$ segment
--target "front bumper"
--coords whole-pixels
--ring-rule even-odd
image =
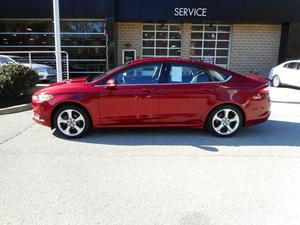
[[[51,117],[52,107],[48,102],[39,103],[34,101],[32,103],[33,113],[34,113],[33,117],[33,121],[34,121],[37,123],[50,127],[52,127],[51,121]]]

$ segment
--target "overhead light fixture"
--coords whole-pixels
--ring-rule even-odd
[[[25,29],[30,32],[32,31],[32,29],[28,27],[28,28]]]

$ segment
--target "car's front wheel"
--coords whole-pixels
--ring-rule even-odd
[[[281,83],[280,79],[278,75],[275,75],[272,79],[272,86],[275,87],[280,87]]]
[[[211,112],[207,120],[206,126],[209,131],[213,134],[220,137],[228,137],[232,136],[238,132],[238,131],[241,127],[243,123],[243,116],[241,112],[238,108],[231,105],[225,105],[218,107]]]
[[[66,105],[61,107],[55,112],[54,119],[54,125],[56,129],[57,132],[65,137],[70,138],[76,138],[80,137],[86,133],[90,128],[91,126],[91,122],[89,117],[86,111],[82,108],[77,106],[70,105]]]

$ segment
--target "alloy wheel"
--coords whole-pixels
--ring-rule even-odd
[[[84,130],[86,122],[85,121],[84,117],[79,111],[72,109],[67,109],[65,110],[64,110],[58,115],[57,120],[57,124],[60,131],[67,136],[71,137],[80,135]]]
[[[218,111],[213,117],[212,122],[212,126],[215,131],[216,132],[221,135],[228,135],[232,134],[239,128],[240,122],[240,118],[237,112],[231,109],[226,108]]]

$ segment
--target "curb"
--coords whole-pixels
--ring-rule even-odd
[[[0,109],[0,115],[2,115],[14,113],[21,112],[29,110],[33,109],[32,108],[32,107],[31,103],[27,103],[29,104],[25,104],[13,106],[5,108]]]

